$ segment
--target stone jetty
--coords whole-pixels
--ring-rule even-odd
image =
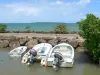
[[[7,47],[12,48],[20,46],[28,46],[26,47],[31,48],[35,45],[39,43],[45,43],[43,42],[49,43],[53,45],[57,45],[55,44],[63,42],[71,44],[75,49],[79,47],[83,47],[84,39],[80,36],[78,35],[80,34],[56,34],[52,33],[54,34],[50,33],[45,34],[47,33],[0,33],[0,48],[9,48]]]

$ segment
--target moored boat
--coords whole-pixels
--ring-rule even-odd
[[[61,56],[62,57],[61,62],[60,68],[61,67],[73,67],[74,61],[74,48],[69,44],[65,43],[61,43],[57,45],[52,48],[46,58],[44,58],[41,60],[41,64],[44,65],[46,61],[48,65],[49,66],[53,66],[54,56],[56,52],[59,56]]]
[[[45,57],[46,57],[49,52],[52,48],[52,45],[48,43],[41,43],[36,45],[31,49],[33,49],[37,51],[37,54],[36,59],[40,60]],[[21,62],[25,64],[26,62],[27,64],[28,58],[30,58],[30,49],[23,57]]]
[[[27,47],[25,46],[22,46],[18,47],[12,50],[8,53],[10,57],[20,57],[24,54],[27,49]]]

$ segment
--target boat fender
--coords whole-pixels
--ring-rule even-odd
[[[45,63],[45,67],[49,66],[48,65],[46,61]]]
[[[27,63],[27,58],[24,58],[22,62],[25,63]]]
[[[45,66],[45,61],[43,60],[41,60],[41,66]]]
[[[54,64],[53,66],[54,70],[56,67]]]

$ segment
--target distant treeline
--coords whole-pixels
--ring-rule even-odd
[[[67,33],[78,33],[74,31],[73,32],[69,32],[66,23],[58,23],[58,24],[56,24],[56,26],[53,28],[53,30],[47,32],[46,31],[35,31],[33,30],[33,31],[31,31],[31,27],[30,26],[27,26],[25,27],[25,30],[9,30],[7,31],[7,25],[6,24],[0,24],[0,31],[1,33],[12,33],[13,32],[13,33],[32,33],[32,32],[36,32],[36,33],[60,33],[60,34],[67,34]],[[37,22],[37,23],[46,23],[46,22]],[[50,22],[50,23],[53,23],[53,22]],[[47,23],[48,23],[48,22]]]

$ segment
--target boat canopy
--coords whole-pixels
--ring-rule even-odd
[[[59,44],[53,47],[49,55],[49,57],[53,57],[56,52],[61,53],[61,54],[63,57],[72,58],[74,57],[74,49],[70,44],[64,43],[60,43],[62,44]]]

